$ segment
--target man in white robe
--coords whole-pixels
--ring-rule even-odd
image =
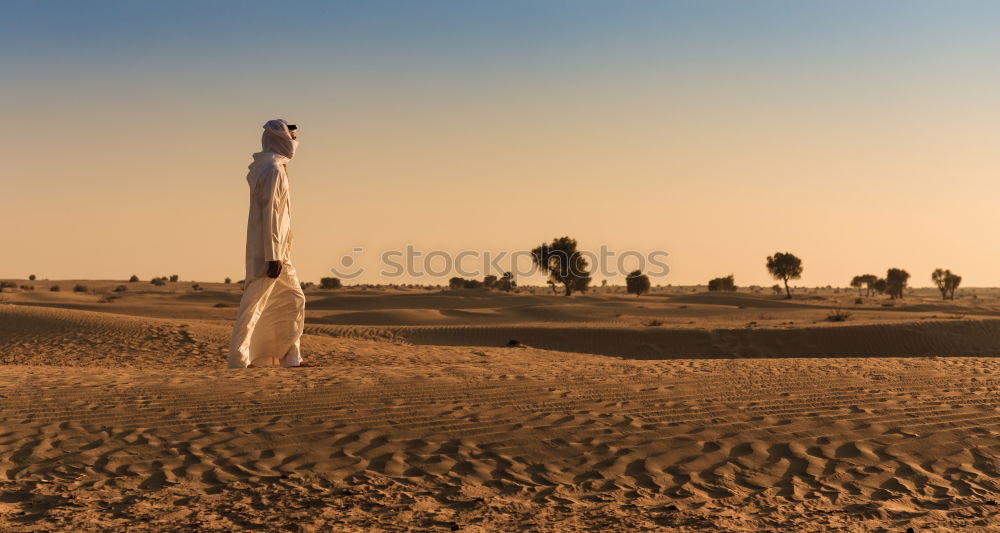
[[[250,203],[246,247],[246,275],[243,295],[233,332],[228,364],[229,368],[266,367],[271,366],[294,367],[311,366],[303,361],[300,352],[300,338],[303,330],[305,298],[291,260],[290,198],[287,165],[294,155],[298,144],[296,127],[279,118],[264,124],[261,152],[254,154],[247,178],[250,189]]]

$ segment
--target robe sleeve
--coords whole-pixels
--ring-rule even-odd
[[[273,173],[262,185],[261,209],[264,211],[261,217],[263,224],[263,248],[265,261],[276,261],[281,259],[281,219],[282,213],[280,212],[281,200],[285,193],[283,180],[280,172],[276,168]]]

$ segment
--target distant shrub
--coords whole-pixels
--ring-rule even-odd
[[[17,284],[13,282],[7,281],[0,281],[0,289],[7,288],[16,288]]]
[[[849,319],[852,313],[837,309],[829,314],[826,318],[827,321],[836,322],[843,322]]]
[[[118,297],[114,295],[108,294],[104,294],[98,301],[98,303],[110,303],[117,299]]]
[[[198,283],[194,283],[191,288],[192,288],[193,291],[201,291],[204,289]]]
[[[113,290],[113,292],[125,292],[127,289],[128,288],[124,285],[117,285]]]
[[[128,281],[131,283],[132,282],[137,282],[139,281],[139,277],[136,275],[132,275],[129,279]]]
[[[172,282],[176,282],[179,280],[179,276],[176,274],[174,274],[169,277],[169,281]]]
[[[644,325],[648,327],[658,327],[663,325],[665,323],[661,320],[657,319],[652,319],[645,322]]]
[[[864,303],[864,299],[860,297],[857,297],[854,302],[856,305],[860,305]]]
[[[57,292],[61,290],[60,286],[58,285],[52,285],[49,290],[53,292]]]
[[[487,288],[493,288],[497,286],[499,279],[496,275],[486,275],[483,280],[482,285]]]
[[[32,285],[20,285],[20,289],[27,291],[32,291],[36,288]]]
[[[453,290],[463,288],[466,280],[460,277],[453,277],[449,279],[449,289]]]
[[[714,278],[708,282],[708,290],[711,291],[735,292],[737,289],[735,285],[734,275],[730,275],[725,277]]]
[[[474,280],[470,279],[471,280],[464,280],[463,288],[470,289],[479,288],[483,286],[482,282],[478,280]]]
[[[158,277],[151,280],[151,284],[155,286],[162,286],[166,284],[166,282],[165,278],[162,278]]]
[[[34,274],[30,274],[28,279],[30,280],[28,281],[32,281],[36,280],[36,276]]]
[[[78,284],[74,286],[73,291],[76,292],[86,292],[88,291],[88,287],[84,285],[80,284]]]
[[[321,289],[338,289],[342,288],[342,283],[340,279],[335,277],[325,277],[320,279],[320,285]]]
[[[783,291],[782,287],[778,284],[774,284],[771,288],[773,293],[777,295],[780,295]]]
[[[226,277],[224,281],[225,284],[230,284],[232,282],[231,278],[227,277]]]

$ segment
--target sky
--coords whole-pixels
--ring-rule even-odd
[[[567,234],[583,249],[635,256],[663,252],[670,273],[652,278],[653,284],[694,284],[734,273],[738,285],[772,285],[764,263],[773,252],[792,252],[804,260],[803,286],[846,286],[853,275],[904,267],[917,287],[930,285],[930,271],[941,266],[963,275],[965,286],[1000,286],[1000,248],[993,242],[1000,222],[1000,68],[1000,3],[989,1],[610,1],[220,2],[5,2],[0,28],[0,107],[6,122],[1,139],[4,240],[0,278],[119,279],[175,274],[199,281],[243,278],[248,192],[244,176],[266,120],[281,117],[300,126],[300,150],[290,165],[294,259],[301,280],[361,271],[353,283],[439,283],[450,276],[387,275],[381,255],[410,246],[421,253],[416,270],[444,271],[443,255],[469,251],[463,266],[478,277],[486,274],[474,252],[512,253]],[[614,264],[594,279],[622,283]],[[540,283],[543,277],[525,275],[521,283]]]

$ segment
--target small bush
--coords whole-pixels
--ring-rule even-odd
[[[34,274],[30,274],[28,279],[30,280],[28,281],[32,281],[36,280],[36,276]]]
[[[98,303],[110,303],[117,299],[119,297],[114,295],[108,294],[104,294],[98,301]]]
[[[9,288],[16,288],[17,284],[13,282],[7,281],[0,281],[0,289]]]
[[[648,327],[658,327],[663,325],[665,323],[661,320],[657,319],[653,319],[645,322],[644,325]]]
[[[157,277],[159,278],[154,278],[151,280],[151,284],[155,286],[162,286],[166,284],[165,278],[161,278]]]
[[[137,275],[133,275],[129,278],[129,282],[137,282],[139,281],[139,277]]]
[[[856,305],[860,305],[864,303],[864,299],[860,297],[857,297],[854,302]]]
[[[225,284],[230,284],[232,282],[231,278],[227,277],[226,277],[224,281]]]
[[[179,280],[179,276],[176,274],[169,276],[169,281],[172,282],[176,282]]]
[[[127,289],[125,285],[117,285],[113,290],[113,292],[125,292]]]
[[[836,309],[835,311],[829,314],[826,318],[827,321],[834,322],[843,322],[849,319],[852,313]]]
[[[734,275],[730,275],[725,277],[714,278],[708,282],[708,290],[711,291],[735,292],[738,288],[735,286]]]
[[[28,291],[32,291],[36,288],[32,285],[20,285],[20,289],[23,290]]]
[[[73,291],[76,292],[87,292],[88,290],[87,286],[80,284],[78,284],[74,286]]]
[[[59,285],[52,285],[49,290],[53,292],[59,292],[61,289]]]
[[[513,291],[516,287],[516,283],[513,276],[512,272],[505,272],[499,280],[496,285],[499,290],[508,292]]]
[[[192,285],[192,290],[195,291],[201,291],[204,289],[197,283],[196,283]]]
[[[320,279],[320,287],[323,289],[338,289],[342,287],[342,283],[340,279],[335,277],[325,277]]]

